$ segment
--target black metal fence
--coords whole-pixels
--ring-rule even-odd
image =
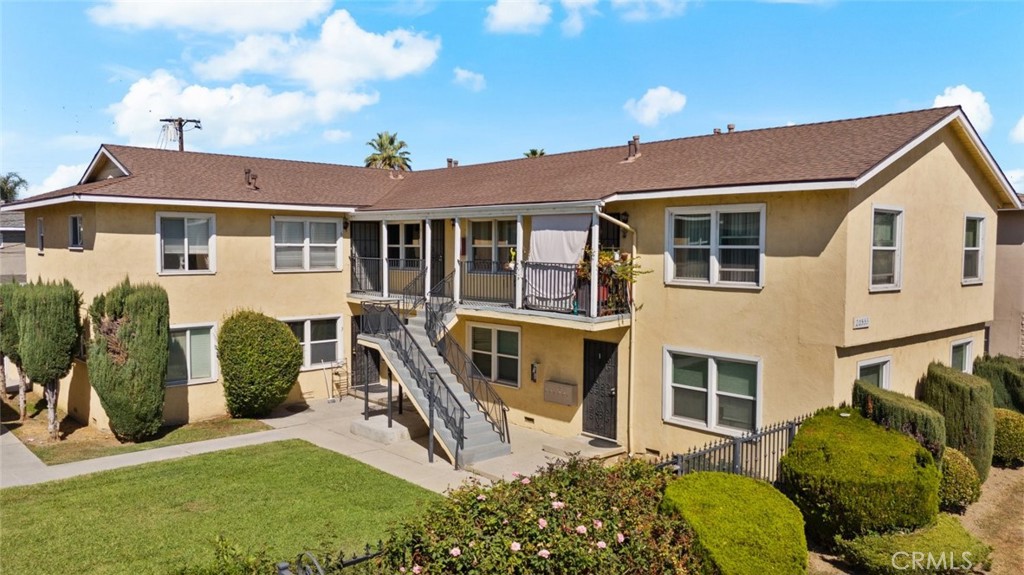
[[[375,549],[367,543],[363,553],[354,553],[346,558],[344,551],[339,551],[337,556],[326,555],[319,559],[312,553],[307,551],[299,555],[294,563],[283,561],[276,564],[277,575],[326,575],[330,573],[336,573],[343,570],[346,574],[350,572],[347,568],[363,564],[383,554],[383,543],[379,541]],[[364,569],[356,569],[352,571],[368,573],[372,571]]]
[[[482,260],[465,260],[461,262],[461,271],[460,280],[462,300],[482,304],[489,304],[499,306],[513,306],[515,301],[516,270],[514,262],[503,263],[498,261]]]
[[[779,475],[779,462],[790,446],[801,423],[810,416],[805,415],[792,420],[771,425],[742,436],[724,439],[693,449],[681,454],[674,454],[657,463],[657,467],[672,470],[677,476],[696,471],[719,471],[739,474],[773,483],[777,482]]]
[[[365,293],[373,295],[382,295],[382,260],[379,258],[372,258],[353,256],[350,258],[351,264],[351,293]]]

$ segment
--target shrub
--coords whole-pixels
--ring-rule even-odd
[[[866,533],[918,528],[933,521],[938,511],[938,489],[940,474],[930,453],[913,440],[898,432],[881,428],[852,409],[841,411],[830,408],[821,411],[803,423],[787,453],[780,461],[780,478],[782,490],[801,510],[807,523],[807,534],[824,543],[829,544],[836,534],[849,539]]]
[[[1024,465],[1024,415],[1007,409],[995,409],[995,435],[993,457],[993,464],[999,467],[1006,467],[1015,468]]]
[[[882,535],[872,534],[849,541],[837,541],[836,544],[844,561],[858,568],[857,572],[871,575],[932,574],[966,572],[981,567],[987,571],[991,565],[990,556],[992,549],[967,532],[955,516],[941,514],[935,524],[912,533],[902,533]]]
[[[807,572],[807,547],[804,532],[804,523],[799,509],[782,494],[767,483],[743,476],[719,472],[690,473],[668,484],[661,511],[679,514],[694,530],[693,553],[699,554],[707,571],[722,575],[770,574],[787,575]]]
[[[937,462],[941,460],[946,441],[945,422],[943,416],[929,405],[908,396],[874,386],[859,380],[854,383],[853,396],[853,403],[860,411],[862,415],[884,427],[905,433],[916,440],[924,447],[930,451]]]
[[[485,487],[471,483],[451,491],[448,497],[392,530],[377,565],[381,573],[411,572],[417,564],[425,573],[445,574],[474,573],[536,574],[589,573],[642,574],[693,573],[696,566],[689,554],[691,532],[679,517],[658,513],[669,475],[640,460],[629,460],[607,469],[597,462],[575,459],[553,463],[533,477],[517,477]]]
[[[233,417],[263,417],[284,400],[297,379],[302,363],[302,349],[296,337],[284,323],[255,311],[238,310],[225,319],[218,336],[217,352],[221,367],[228,410]]]
[[[945,419],[947,445],[963,452],[972,462],[982,482],[986,479],[991,465],[994,436],[992,386],[984,379],[933,362],[928,368],[926,375],[918,382],[918,398],[942,413]]]
[[[969,505],[979,500],[981,489],[981,483],[976,471],[968,458],[961,452],[953,448],[948,448],[941,464],[942,474],[939,489],[939,504],[941,510],[956,513],[963,513]]]
[[[1024,414],[1024,361],[1003,355],[993,357],[986,356],[975,361],[974,368],[974,374],[987,380],[992,385],[994,406],[998,408],[1011,409]]]
[[[22,289],[18,284],[12,283],[0,284],[0,380],[5,387],[8,380],[4,358],[8,357],[18,372],[19,388],[19,413],[22,420],[26,417],[26,391],[27,383],[22,366],[22,361],[19,349],[19,339],[18,318],[22,312],[23,304]]]
[[[89,378],[109,419],[111,430],[119,440],[138,441],[156,434],[162,423],[165,383],[169,352],[169,306],[167,294],[161,286],[144,284],[133,285],[126,279],[106,293],[95,296],[90,310],[90,314],[94,337],[89,348]]]

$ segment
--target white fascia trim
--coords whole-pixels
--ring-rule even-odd
[[[126,176],[130,175],[130,173],[125,166],[118,161],[105,147],[101,145],[91,162],[78,182],[79,185],[86,183],[86,182],[96,166],[101,155],[105,157],[110,161]]]
[[[5,211],[19,211],[72,202],[101,203],[208,208],[231,208],[263,210],[337,213],[350,214],[355,212],[355,207],[327,206],[292,204],[258,203],[224,201],[188,200],[91,195],[73,194],[39,201],[18,204],[15,209]]]
[[[1009,196],[1011,205],[1015,208],[1020,209],[1024,209],[1024,203],[1017,195],[1014,188],[995,160],[991,155],[978,134],[966,117],[962,111],[958,111],[952,114],[950,120],[954,119],[958,119],[961,125],[970,138],[976,149],[983,158],[990,169],[994,174],[1007,196]]]
[[[25,231],[25,227],[0,227],[0,232],[8,232]]]
[[[799,183],[767,184],[669,190],[650,192],[628,193],[617,193],[605,198],[605,203],[621,201],[664,199],[729,195],[791,192],[851,189],[855,187],[853,180],[841,180],[839,181],[826,181]]]
[[[512,204],[496,206],[472,206],[441,208],[422,210],[396,210],[362,211],[356,212],[351,219],[357,221],[404,220],[459,218],[488,219],[523,215],[589,213],[597,210],[606,203],[601,200],[586,200],[581,201],[535,204]]]

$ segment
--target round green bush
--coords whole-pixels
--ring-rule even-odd
[[[993,455],[993,463],[998,467],[1004,467],[1015,468],[1024,465],[1024,415],[1008,409],[995,409],[995,435]]]
[[[302,363],[302,350],[299,341],[285,324],[271,317],[249,310],[239,310],[225,319],[218,335],[217,351],[220,364],[228,410],[232,417],[263,417],[284,400],[297,379]]]
[[[938,490],[940,474],[929,452],[912,439],[898,432],[884,429],[851,409],[841,411],[831,408],[819,412],[802,424],[792,444],[780,463],[780,482],[782,491],[800,508],[807,523],[808,536],[829,545],[836,535],[851,538],[867,533],[914,529],[933,522],[938,512]]]
[[[671,482],[666,489],[661,511],[680,515],[694,530],[694,553],[700,554],[703,563],[710,571],[722,575],[790,575],[806,573],[808,556],[804,530],[804,522],[799,509],[780,492],[767,483],[743,476],[719,472],[699,472],[689,474]]]
[[[968,458],[961,451],[947,447],[941,464],[942,470],[942,475],[939,488],[939,504],[941,510],[956,513],[963,513],[969,505],[977,501],[980,497],[981,485],[977,472]]]
[[[967,532],[958,519],[952,515],[941,514],[935,524],[911,533],[871,534],[849,541],[838,541],[837,546],[844,561],[857,568],[856,572],[868,575],[938,574],[961,573],[977,573],[978,568],[988,571],[991,567],[991,548]]]

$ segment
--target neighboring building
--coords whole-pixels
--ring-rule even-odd
[[[24,282],[26,278],[25,263],[25,236],[24,213],[17,211],[0,213],[0,283],[9,282]]]
[[[993,355],[1003,354],[1024,359],[1024,210],[1002,210],[999,214],[996,257],[997,264],[995,300],[995,316],[991,326],[990,339],[990,351]]]
[[[383,301],[411,302],[425,293],[451,335],[440,348],[463,371],[453,339],[478,369],[474,382],[443,375],[458,397],[439,407],[448,415],[477,400],[492,420],[477,425],[478,412],[447,419],[442,427],[466,425],[465,462],[496,453],[487,434],[499,429],[503,403],[510,423],[565,436],[585,434],[617,441],[634,453],[668,453],[849,400],[853,381],[859,377],[910,395],[931,360],[968,368],[972,358],[983,353],[986,325],[993,315],[997,210],[1021,204],[960,108],[941,108],[886,116],[677,139],[493,163],[398,174],[364,168],[103,145],[78,186],[19,202],[30,224],[28,275],[72,280],[87,301],[124,278],[160,282],[170,293],[173,353],[166,412],[168,420],[200,419],[224,411],[213,344],[221,318],[233,308],[250,307],[289,322],[304,345],[307,366],[291,399],[326,396],[324,365],[344,360],[355,382],[377,377],[382,360],[410,392],[414,406],[426,412],[416,380],[428,364],[447,372],[433,346],[443,329],[425,330],[423,309],[394,333],[407,333],[423,350],[423,357],[399,354],[386,339],[360,332],[359,316],[380,321]],[[79,363],[69,381],[68,412],[103,426],[101,411]],[[632,285],[610,272],[633,254],[643,271]],[[446,449],[453,451],[452,437],[438,433]]]

